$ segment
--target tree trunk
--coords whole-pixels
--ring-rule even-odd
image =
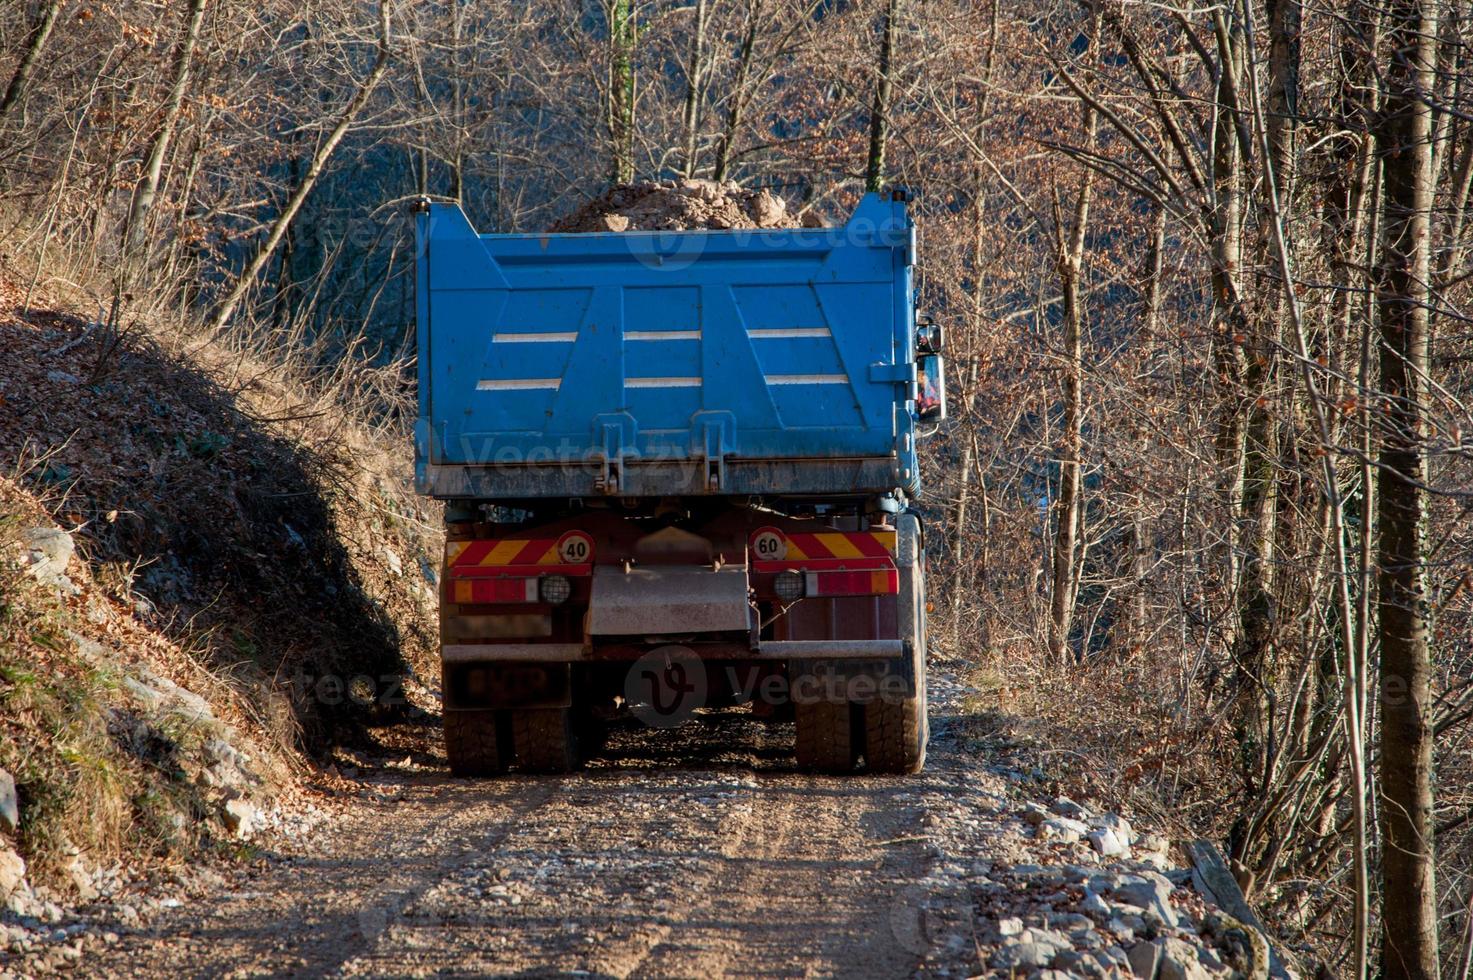
[[[182,109],[194,50],[198,42],[207,0],[191,0],[183,34],[176,52],[171,89],[165,103],[163,116],[139,180],[135,187],[125,228],[124,254],[132,251],[144,238],[146,218],[156,199],[164,162]]]
[[[865,185],[866,191],[878,191],[884,186],[886,171],[886,154],[892,93],[892,72],[896,25],[902,8],[902,0],[888,0],[883,22],[881,47],[879,54],[878,74],[870,116],[870,126]]]
[[[266,239],[260,246],[230,292],[217,309],[211,320],[212,328],[218,329],[228,322],[285,236],[293,220],[318,180],[326,163],[357,117],[388,70],[390,49],[387,6],[382,8],[383,32],[374,64],[369,74],[340,114],[334,127],[316,150],[306,172],[294,190],[286,205],[274,221]]]
[[[738,53],[736,66],[728,97],[727,117],[717,147],[713,170],[713,179],[719,182],[727,179],[730,164],[732,148],[740,127],[748,97],[747,90],[759,23],[764,14],[762,0],[753,0],[748,11],[747,26]]]
[[[17,104],[49,38],[62,7],[62,0],[52,0],[44,5],[27,41],[26,49],[12,76],[0,101],[0,119],[4,118],[10,109]]]
[[[467,128],[466,107],[462,69],[464,21],[465,6],[458,1],[450,6],[451,49],[453,62],[452,73],[452,115],[454,130],[450,167],[449,196],[458,202],[462,201],[464,193],[464,147]]]
[[[686,91],[683,111],[684,149],[683,173],[688,179],[695,176],[698,162],[700,110],[704,95],[704,82],[706,71],[705,45],[709,5],[707,0],[696,0],[695,21],[690,43],[689,59],[686,71]]]
[[[1081,516],[1081,471],[1083,415],[1082,380],[1082,358],[1084,321],[1080,283],[1094,172],[1085,168],[1075,205],[1072,226],[1065,227],[1062,207],[1055,191],[1054,206],[1057,253],[1056,263],[1062,296],[1066,362],[1060,459],[1060,484],[1053,551],[1049,643],[1050,654],[1057,666],[1066,663],[1074,611]],[[1093,150],[1097,123],[1096,111],[1091,107],[1084,112],[1085,146]]]
[[[611,178],[614,183],[631,183],[634,178],[634,146],[635,78],[633,54],[637,33],[635,0],[612,0],[608,8],[610,55],[608,86],[608,124],[611,142]]]
[[[1236,597],[1239,578],[1238,527],[1241,499],[1243,437],[1242,356],[1238,341],[1245,338],[1246,325],[1241,306],[1239,281],[1242,265],[1241,141],[1238,136],[1238,81],[1242,74],[1240,45],[1219,12],[1213,17],[1219,58],[1220,72],[1216,95],[1218,118],[1213,131],[1213,206],[1205,221],[1211,251],[1214,312],[1213,356],[1221,405],[1215,436],[1215,449],[1218,466],[1217,495],[1224,511],[1225,531],[1219,550],[1224,583],[1230,595]]]
[[[1383,403],[1378,481],[1378,603],[1382,655],[1379,811],[1382,836],[1382,972],[1390,979],[1436,977],[1439,973],[1432,808],[1433,746],[1429,617],[1425,577],[1426,404],[1428,368],[1430,217],[1434,188],[1431,108],[1425,97],[1433,91],[1438,35],[1437,0],[1388,0],[1386,30],[1391,55],[1383,62],[1385,101],[1379,118],[1377,152],[1383,162],[1383,241],[1377,269]]]

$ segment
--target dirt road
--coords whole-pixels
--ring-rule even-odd
[[[942,853],[934,831],[957,816],[933,812],[964,798],[983,806],[991,794],[966,790],[977,777],[962,765],[941,721],[927,773],[912,778],[821,778],[795,773],[791,763],[791,732],[728,714],[671,731],[621,729],[587,772],[573,776],[469,781],[450,778],[427,736],[409,766],[362,773],[366,793],[345,816],[197,901],[183,903],[87,964],[90,971],[151,976],[574,974],[612,977],[799,976],[908,977],[928,962],[971,973],[978,966],[970,939],[937,924],[971,906],[929,875]]]

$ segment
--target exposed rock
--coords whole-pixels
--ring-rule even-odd
[[[0,768],[0,830],[13,834],[17,831],[19,823],[19,810],[16,786],[13,776],[6,770]]]
[[[1122,856],[1129,853],[1128,845],[1117,836],[1114,831],[1107,827],[1101,827],[1089,832],[1088,837],[1090,843],[1096,852],[1106,857]]]
[[[1079,821],[1087,821],[1090,817],[1089,811],[1082,805],[1067,797],[1060,797],[1055,799],[1050,805],[1051,812],[1057,815]]]
[[[26,869],[25,861],[15,851],[0,843],[0,900],[7,900],[20,888],[24,880]]]
[[[252,804],[241,798],[227,800],[223,809],[223,818],[226,828],[239,838],[243,839],[248,838],[254,834],[261,821],[261,814]]]
[[[1149,874],[1143,878],[1123,884],[1115,890],[1114,897],[1121,902],[1151,912],[1169,927],[1175,927],[1177,923],[1177,916],[1170,903],[1170,896],[1173,890],[1172,883],[1161,875]]]
[[[1036,836],[1040,839],[1055,839],[1070,843],[1080,841],[1089,831],[1088,826],[1078,820],[1065,817],[1054,817],[1043,821],[1037,826]]]
[[[1021,968],[1040,968],[1049,966],[1054,957],[1061,951],[1057,946],[1035,942],[1021,942],[1002,947],[992,957],[990,963],[995,969],[1010,970]]]
[[[1162,947],[1150,942],[1141,942],[1132,946],[1127,953],[1127,957],[1132,973],[1141,980],[1155,980],[1163,958],[1164,951]]]
[[[72,535],[55,527],[34,527],[22,531],[21,535],[26,551],[27,572],[33,577],[44,584],[75,593],[77,589],[66,575],[67,566],[76,549]]]

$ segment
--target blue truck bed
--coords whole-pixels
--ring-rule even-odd
[[[420,417],[417,428],[417,479],[420,492],[443,498],[507,499],[596,495],[651,496],[698,494],[868,494],[900,488],[912,494],[917,481],[912,410],[916,387],[911,273],[916,239],[903,201],[870,194],[842,228],[577,234],[477,235],[458,205],[423,202],[418,211],[417,301]]]

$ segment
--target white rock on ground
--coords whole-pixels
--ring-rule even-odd
[[[1065,817],[1055,817],[1045,820],[1038,825],[1036,833],[1037,838],[1043,840],[1055,839],[1070,843],[1081,841],[1089,831],[1088,826],[1078,820]]]
[[[227,829],[237,837],[243,839],[253,836],[261,821],[261,816],[257,808],[245,800],[237,798],[226,801],[223,810],[223,820]]]
[[[34,527],[22,531],[21,538],[26,550],[27,573],[44,584],[73,592],[77,591],[75,586],[66,575],[68,564],[75,550],[73,538],[66,532],[54,527]]]
[[[1173,884],[1166,878],[1158,874],[1152,874],[1122,884],[1114,890],[1114,897],[1123,903],[1152,913],[1169,927],[1177,927],[1177,917],[1170,903],[1170,896],[1174,888]]]
[[[1090,813],[1084,806],[1067,797],[1060,797],[1055,799],[1049,808],[1051,812],[1057,815],[1079,821],[1086,821],[1090,819]]]
[[[1091,831],[1088,835],[1088,839],[1095,851],[1105,857],[1114,857],[1127,855],[1129,851],[1128,845],[1124,842],[1108,827],[1102,827]]]
[[[17,791],[13,776],[6,770],[0,768],[0,830],[13,834],[17,831],[19,823],[19,809]]]
[[[1089,820],[1091,826],[1098,829],[1102,828],[1110,830],[1120,842],[1128,846],[1133,845],[1136,841],[1138,836],[1128,821],[1117,814],[1107,813]]]
[[[25,877],[26,867],[25,861],[14,850],[0,843],[0,901],[8,900],[21,887]]]

